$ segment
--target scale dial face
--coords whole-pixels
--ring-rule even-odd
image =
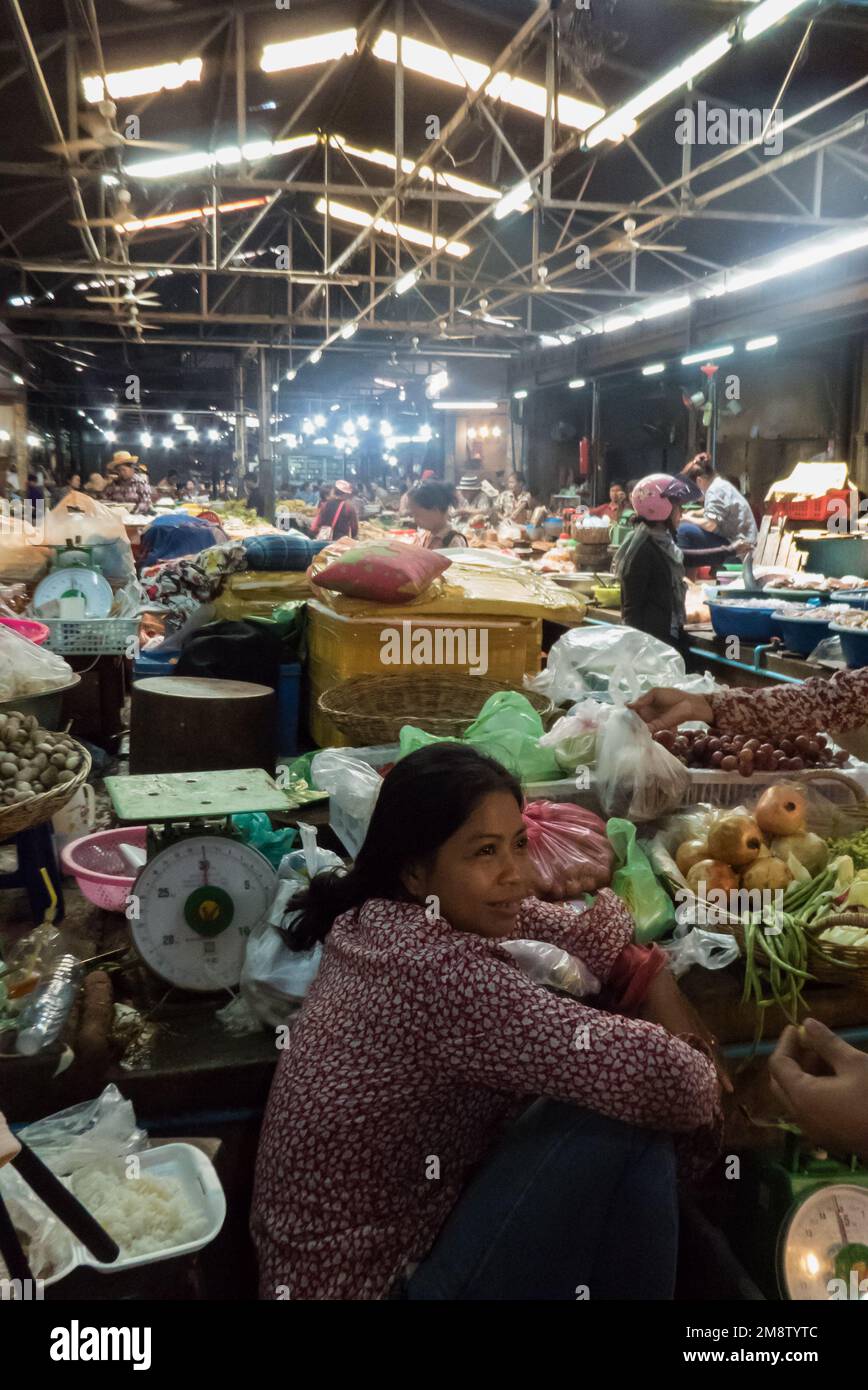
[[[213,991],[238,985],[248,936],[267,912],[274,897],[277,874],[263,855],[241,842],[219,835],[197,835],[177,840],[156,854],[144,867],[132,890],[139,900],[139,918],[131,920],[131,933],[136,946],[146,963],[167,982],[192,991]]]
[[[859,1298],[858,1285],[868,1279],[868,1187],[852,1184],[830,1184],[812,1193],[796,1207],[782,1231],[781,1254],[781,1273],[784,1293],[788,1299],[829,1301],[836,1286],[830,1287],[830,1280],[842,1280],[849,1298],[853,1289]]]

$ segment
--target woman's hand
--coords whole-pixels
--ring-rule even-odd
[[[732,1094],[733,1086],[717,1053],[717,1043],[697,1012],[681,991],[676,981],[668,969],[664,969],[654,979],[649,988],[639,1016],[646,1021],[658,1024],[674,1035],[691,1035],[702,1040],[709,1048],[722,1090]]]
[[[684,722],[699,721],[712,725],[714,718],[712,708],[704,697],[687,694],[679,690],[666,688],[654,688],[629,705],[648,725],[652,733],[665,729],[675,729]]]
[[[804,1034],[792,1026],[786,1027],[769,1062],[773,1094],[810,1138],[843,1153],[855,1153],[868,1156],[868,1055],[847,1044],[819,1021],[809,1018],[804,1023]]]

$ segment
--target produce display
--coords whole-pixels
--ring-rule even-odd
[[[855,912],[864,903],[868,907],[868,868],[860,880],[855,873],[850,840],[828,842],[807,829],[808,798],[798,785],[783,783],[767,788],[752,810],[694,812],[673,822],[679,843],[671,845],[675,862],[695,900],[713,911],[702,922],[734,931],[740,942],[745,974],[742,1002],[753,1002],[757,1009],[757,1037],[762,1036],[763,1010],[777,1004],[791,1021],[798,1021],[805,983],[813,979],[812,965],[819,962],[844,970],[849,964],[834,954],[834,946],[865,945],[868,966],[868,912],[863,926],[823,926],[837,912]],[[853,839],[861,844],[868,864],[868,829]]]
[[[0,805],[6,806],[28,800],[73,779],[81,768],[84,755],[80,746],[67,733],[47,731],[39,727],[36,716],[0,713]]]
[[[868,628],[868,610],[853,609],[848,607],[846,612],[835,617],[834,621],[837,626],[842,626],[857,629],[863,629]]]
[[[842,767],[848,762],[849,755],[843,750],[833,750],[824,734],[800,735],[793,738],[785,737],[778,740],[767,740],[726,733],[712,727],[706,730],[658,731],[652,737],[687,767],[693,769],[701,768],[738,774],[748,778],[756,772],[798,772],[807,768]]]

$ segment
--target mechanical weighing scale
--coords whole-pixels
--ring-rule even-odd
[[[800,1136],[788,1133],[785,1155],[755,1153],[742,1158],[742,1177],[732,1185],[737,1208],[732,1215],[733,1246],[769,1299],[824,1301],[859,1298],[868,1294],[868,1166],[829,1157],[821,1150],[810,1148]]]
[[[207,992],[229,989],[239,983],[247,938],[272,905],[278,881],[277,873],[264,855],[244,842],[232,826],[230,816],[257,811],[287,811],[289,799],[262,768],[105,778],[118,821],[128,824],[147,824],[147,859],[132,887],[138,913],[130,918],[131,936],[144,962],[167,983],[192,991]]]

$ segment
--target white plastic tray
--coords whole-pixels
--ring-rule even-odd
[[[70,1258],[44,1282],[46,1286],[56,1283],[81,1266],[88,1266],[102,1273],[109,1274],[194,1253],[203,1248],[217,1236],[225,1220],[226,1210],[225,1195],[213,1164],[196,1146],[182,1143],[172,1143],[142,1151],[138,1156],[142,1175],[173,1180],[178,1183],[191,1209],[206,1219],[207,1227],[203,1235],[192,1241],[139,1256],[120,1257],[113,1263],[98,1262],[79,1241],[69,1235]],[[72,1187],[71,1179],[64,1179],[65,1185]]]

